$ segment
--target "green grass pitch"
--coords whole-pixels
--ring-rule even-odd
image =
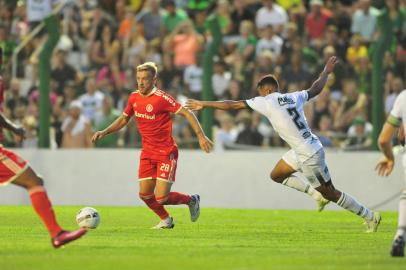
[[[84,269],[88,270],[159,269],[193,270],[224,269],[248,270],[259,269],[358,269],[405,269],[406,259],[400,258],[391,258],[388,253],[396,225],[396,212],[383,212],[383,221],[376,234],[366,234],[361,219],[345,211],[327,211],[320,213],[316,211],[258,210],[222,209],[203,208],[201,217],[197,223],[190,223],[187,208],[176,207],[170,209],[176,224],[175,229],[159,231],[148,229],[159,221],[146,207],[97,207],[101,216],[101,224],[96,230],[92,230],[83,238],[61,249],[55,250],[51,247],[48,235],[30,206],[0,206],[0,270],[24,269],[31,270],[69,270]],[[68,229],[76,229],[74,218],[79,207],[55,207],[61,224]]]

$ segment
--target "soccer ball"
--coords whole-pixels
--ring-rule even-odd
[[[99,225],[100,221],[100,216],[97,210],[91,207],[87,207],[80,209],[76,216],[76,221],[79,226],[87,228],[94,229]]]

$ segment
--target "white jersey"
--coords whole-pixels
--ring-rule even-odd
[[[313,156],[316,152],[322,148],[322,145],[317,136],[312,133],[308,125],[304,114],[303,107],[308,98],[308,92],[305,90],[284,94],[275,92],[264,97],[259,96],[252,99],[246,100],[248,106],[267,117],[275,130],[279,135],[295,152],[300,160],[302,162]]]
[[[405,89],[398,95],[389,116],[388,121],[391,124],[397,127],[401,125],[402,123],[404,128],[406,131],[406,89]]]

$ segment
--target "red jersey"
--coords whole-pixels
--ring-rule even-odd
[[[129,117],[134,116],[137,122],[139,131],[142,139],[143,153],[150,156],[169,156],[173,151],[177,150],[177,146],[172,136],[172,124],[171,113],[177,113],[182,107],[175,99],[163,91],[156,88],[155,87],[147,97],[143,95],[138,91],[133,92],[129,97],[127,105],[123,113]]]

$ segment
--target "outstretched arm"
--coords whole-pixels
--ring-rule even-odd
[[[7,129],[11,131],[17,135],[23,138],[25,138],[25,129],[15,124],[10,120],[6,117],[5,117],[3,113],[0,113],[0,126]]]
[[[213,145],[213,143],[206,136],[202,128],[195,115],[187,109],[183,108],[182,107],[178,113],[180,115],[181,115],[187,119],[198,138],[201,149],[207,153],[212,149]]]
[[[130,117],[124,114],[123,114],[118,118],[109,126],[105,129],[104,130],[95,132],[92,138],[92,141],[93,143],[100,139],[101,139],[107,135],[118,131],[128,124]]]
[[[235,110],[244,109],[248,108],[246,102],[244,101],[234,101],[230,100],[220,101],[202,101],[190,99],[186,103],[186,108],[196,111],[201,110],[204,108],[213,108],[223,110]]]
[[[322,71],[317,80],[313,82],[312,86],[307,90],[308,92],[308,99],[312,98],[318,95],[323,89],[327,81],[328,77],[329,74],[333,71],[335,66],[337,62],[337,57],[333,56],[328,59],[328,60],[323,71]]]

